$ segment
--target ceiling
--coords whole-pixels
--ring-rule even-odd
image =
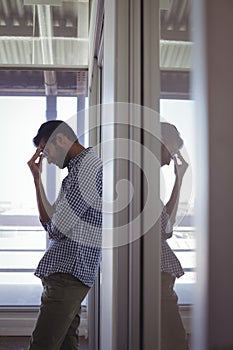
[[[29,0],[0,0],[0,65],[25,65],[63,67],[87,68],[88,60],[88,18],[89,5],[88,1],[63,1],[61,6],[37,5],[25,5]]]
[[[160,0],[160,4],[161,12],[160,10],[161,28],[161,38],[164,40],[187,41],[190,41],[190,0]]]
[[[0,71],[0,92],[7,88],[7,82],[20,82],[19,71],[18,78],[12,77],[9,68],[31,68],[43,69],[42,73],[25,72],[27,80],[33,82],[40,75],[40,81],[44,79],[47,87],[47,94],[57,93],[57,88],[64,94],[70,89],[77,94],[86,94],[87,82],[89,26],[89,0],[0,0],[0,67],[9,69]],[[160,47],[161,71],[190,71],[192,64],[192,44],[190,40],[190,26],[189,22],[190,0],[160,0],[161,6],[160,16],[161,20],[161,43]],[[59,69],[55,76],[49,69]],[[65,70],[71,71],[65,80]],[[46,1],[54,4],[54,6],[44,5]],[[27,89],[27,83],[24,88],[21,82],[21,89]]]

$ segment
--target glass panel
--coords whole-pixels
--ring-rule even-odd
[[[14,97],[0,96],[1,121],[0,140],[0,146],[1,152],[0,157],[0,161],[4,166],[1,171],[0,178],[0,191],[1,195],[0,202],[0,223],[2,215],[14,216],[17,215],[37,215],[36,204],[33,181],[28,167],[27,162],[31,157],[35,149],[32,143],[32,139],[35,135],[40,124],[44,122],[45,117],[46,103],[45,97]],[[10,216],[7,221],[7,225],[12,225]],[[13,224],[20,225],[17,222]]]
[[[57,97],[57,119],[65,121],[76,133],[77,130],[77,97]],[[67,168],[63,169],[60,169],[56,167],[56,195],[58,195],[60,188],[61,183],[63,178],[67,175]]]
[[[1,226],[0,229],[0,250],[46,250],[46,244],[45,233],[42,227],[37,228],[33,227],[20,227],[20,228]]]
[[[32,143],[32,139],[36,134],[39,126],[45,121],[46,97],[24,97],[0,96],[0,103],[1,115],[0,144],[1,150],[0,161],[4,166],[0,174],[0,246],[0,289],[1,297],[0,306],[6,306],[39,305],[41,292],[41,281],[35,277],[33,273],[46,247],[46,235],[38,220],[37,206],[33,180],[28,167],[27,162],[35,151],[35,147]]]
[[[184,141],[184,145],[180,151],[189,165],[188,169],[185,174],[181,189],[178,209],[172,238],[166,240],[181,263],[185,273],[181,278],[176,279],[175,289],[178,295],[180,304],[188,304],[193,303],[193,284],[196,280],[196,274],[195,270],[196,266],[196,245],[194,221],[194,211],[195,189],[193,177],[195,173],[194,165],[195,165],[194,159],[195,155],[194,150],[195,145],[194,134],[194,102],[190,100],[171,100],[165,99],[160,101],[162,121],[165,121],[175,125]],[[175,181],[174,166],[165,166],[161,168],[161,192],[162,200],[166,203],[170,196]]]
[[[73,129],[75,132],[77,129],[77,102],[78,98],[76,97],[57,97],[57,119],[60,120],[66,121]]]
[[[36,266],[38,265],[39,261],[42,257],[44,252],[12,252],[6,251],[8,252],[1,252],[0,255],[0,262],[1,270],[9,269],[20,270],[29,269],[33,272]]]
[[[0,291],[1,297],[0,306],[35,306],[40,304],[41,291],[42,289],[40,279],[34,276],[34,271],[46,248],[46,234],[38,219],[38,213],[33,180],[28,167],[27,162],[35,151],[35,147],[32,143],[32,139],[36,134],[39,127],[45,120],[46,101],[46,97],[9,97],[0,97],[0,107],[3,112],[1,116],[0,144],[2,151],[0,157],[1,163],[5,165],[1,172],[0,191],[1,194],[0,203]],[[58,119],[66,120],[74,130],[77,130],[77,97],[61,97],[57,98]],[[58,168],[59,175],[56,180],[59,184],[58,188],[60,187],[61,177],[66,176],[67,170],[62,175]],[[46,172],[46,168],[44,165],[43,177],[45,180]],[[86,306],[86,298],[82,303]]]
[[[40,279],[34,276],[33,273],[20,272],[14,273],[6,273],[0,272],[1,297],[0,306],[36,306],[40,304],[40,300],[41,296],[42,288]]]

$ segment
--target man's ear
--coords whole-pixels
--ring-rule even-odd
[[[57,133],[56,136],[56,144],[61,147],[65,147],[63,146],[66,145],[67,141],[67,137],[62,133]]]

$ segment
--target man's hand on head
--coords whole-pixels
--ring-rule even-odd
[[[42,161],[44,156],[43,156],[42,152],[42,148],[40,147],[38,147],[32,157],[27,163],[30,169],[32,174],[35,181],[40,179],[40,177],[42,170]]]
[[[176,176],[178,177],[179,181],[183,181],[182,180],[187,169],[189,165],[188,164],[179,151],[173,158],[174,162],[174,171]]]

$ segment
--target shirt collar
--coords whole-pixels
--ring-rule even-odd
[[[92,153],[93,151],[93,147],[89,147],[85,149],[74,157],[75,158],[70,159],[70,160],[67,166],[69,173],[70,171],[75,164],[80,164],[82,160],[88,153]]]

